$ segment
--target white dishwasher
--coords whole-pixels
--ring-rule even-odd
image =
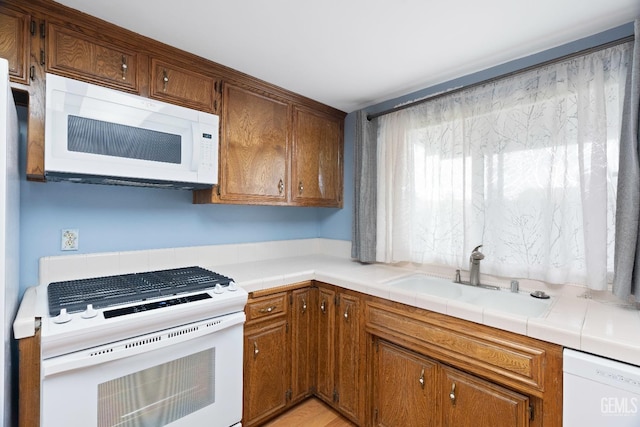
[[[563,427],[640,427],[640,366],[633,365],[570,349],[565,349],[563,355]]]

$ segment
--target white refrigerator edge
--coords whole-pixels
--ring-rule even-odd
[[[0,390],[0,414],[2,414],[1,425],[9,427],[16,416],[14,409],[18,397],[12,395],[13,391],[12,381],[14,368],[12,362],[11,349],[14,344],[12,333],[12,326],[18,305],[19,293],[19,238],[20,188],[18,158],[19,149],[18,120],[15,106],[9,82],[8,63],[6,59],[0,58],[0,146],[2,151],[0,155],[0,286],[0,303],[4,322],[0,333],[4,347],[0,353],[0,375],[3,386]]]

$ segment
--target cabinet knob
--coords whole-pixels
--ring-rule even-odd
[[[124,80],[126,80],[126,77],[128,69],[127,63],[127,59],[125,55],[122,55],[122,64],[121,62],[122,78]]]
[[[163,72],[163,90],[165,93],[167,89],[167,85],[169,81],[168,75],[166,69],[164,69]]]
[[[349,316],[348,310],[349,312],[349,306],[347,305],[345,309],[344,316],[345,319],[348,320]]]
[[[453,405],[454,404],[455,406],[456,397],[455,390],[456,386],[455,381],[452,385],[451,391],[449,395],[449,397]]]
[[[257,341],[254,341],[253,346],[254,344],[254,357],[256,357],[258,355],[259,351],[257,343]]]
[[[299,181],[299,188],[298,186],[299,191],[299,195],[302,195],[303,193],[304,188],[303,183],[302,181]]]
[[[422,368],[420,376],[418,380],[418,381],[420,384],[422,389],[424,389],[425,383],[424,374],[426,369]]]
[[[284,188],[284,183],[282,179],[280,179],[278,184],[278,188],[279,194],[283,194]]]
[[[307,304],[305,299],[303,297],[302,302],[302,313],[306,313],[307,308]]]
[[[261,313],[269,313],[273,311],[276,307],[274,306],[268,306],[270,307],[263,308],[258,311]]]
[[[322,312],[325,313],[326,313],[326,302],[324,299],[321,303],[321,307],[320,307]]]

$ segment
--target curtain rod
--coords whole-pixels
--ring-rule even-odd
[[[630,35],[625,37],[568,54],[520,69],[474,83],[463,86],[447,91],[442,92],[392,108],[375,113],[367,114],[367,120],[370,121],[376,118],[405,109],[442,97],[457,93],[458,92],[491,83],[495,81],[529,71],[537,68],[542,67],[596,51],[601,50],[634,40],[634,35]]]

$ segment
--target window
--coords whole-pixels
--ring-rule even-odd
[[[553,283],[580,283],[595,289],[605,289],[612,279],[619,133],[626,71],[632,44],[627,43],[525,72],[484,85],[445,96],[381,117],[378,130],[377,260],[385,262],[406,261],[437,264],[467,269],[471,248],[483,244],[483,272],[501,276],[537,279]]]

